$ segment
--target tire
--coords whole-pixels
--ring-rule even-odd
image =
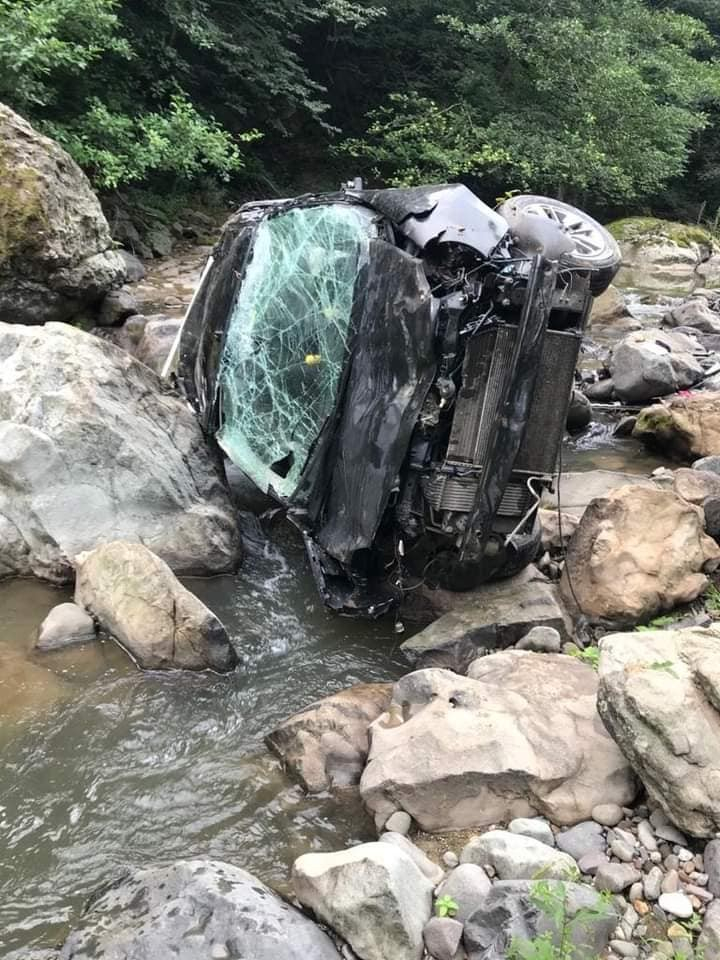
[[[563,263],[573,267],[584,268],[590,270],[590,291],[597,297],[607,289],[621,265],[621,253],[617,242],[605,228],[587,214],[572,205],[550,198],[534,195],[520,195],[503,202],[496,211],[507,221],[510,229],[525,215],[543,216],[557,224],[559,228],[573,244],[574,250],[563,255]]]

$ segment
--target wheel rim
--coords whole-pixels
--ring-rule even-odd
[[[564,208],[547,201],[543,201],[527,205],[522,212],[544,217],[554,222],[571,241],[575,248],[575,256],[590,260],[595,259],[605,253],[607,246],[606,241],[598,226],[587,219],[578,211]]]

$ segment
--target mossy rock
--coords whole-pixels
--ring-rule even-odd
[[[685,224],[651,217],[632,217],[618,220],[608,225],[608,229],[618,242],[636,245],[645,245],[673,243],[680,247],[690,248],[694,245],[705,247],[712,251],[720,249],[720,244],[709,230],[697,224]]]
[[[33,170],[13,163],[0,152],[0,267],[6,261],[32,247],[45,225],[45,219],[37,173]]]

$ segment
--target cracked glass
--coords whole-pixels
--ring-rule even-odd
[[[219,376],[222,423],[217,439],[230,458],[263,490],[271,488],[286,498],[293,494],[312,446],[328,416],[333,412],[339,382],[346,357],[357,277],[367,262],[375,215],[365,208],[338,203],[322,206],[299,208],[263,220],[257,228],[251,257],[229,319]]]

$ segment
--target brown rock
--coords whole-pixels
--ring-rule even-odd
[[[633,435],[678,460],[690,462],[698,458],[720,454],[720,393],[708,392],[673,398],[663,403],[655,404],[642,410],[638,416]]]

